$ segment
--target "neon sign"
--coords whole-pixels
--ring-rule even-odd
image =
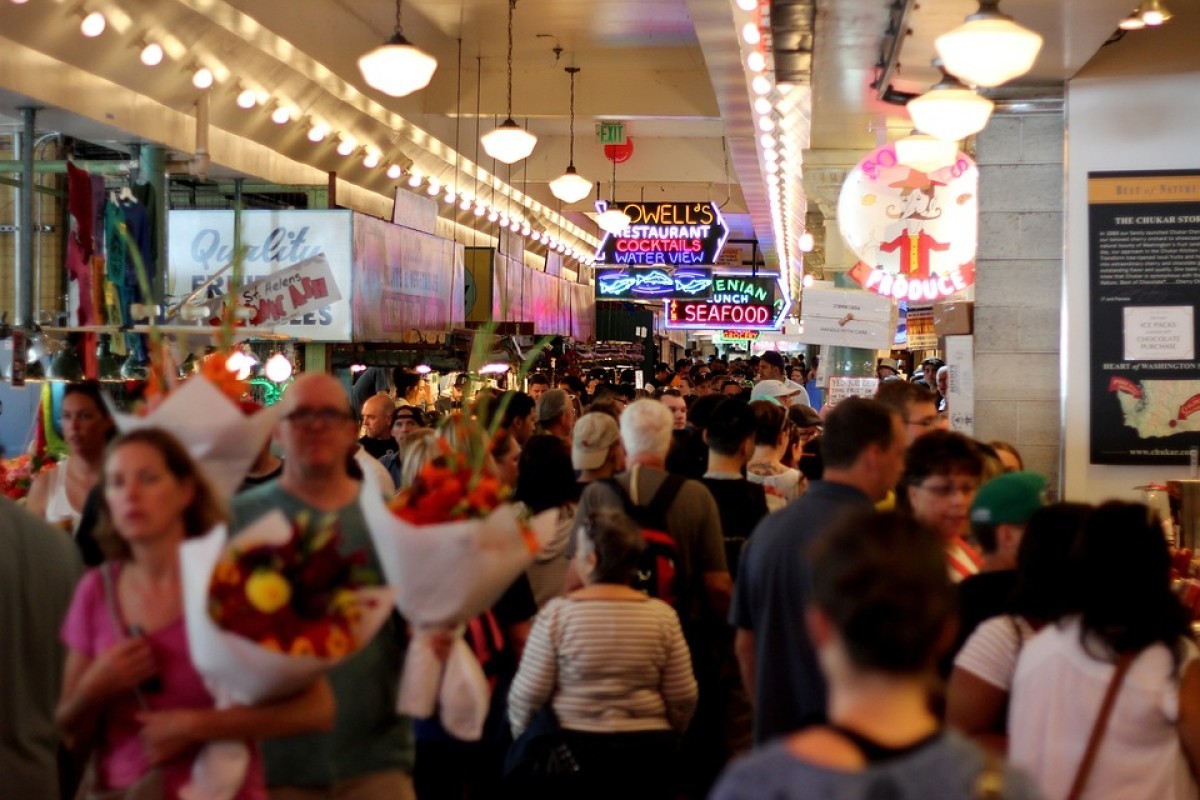
[[[665,305],[666,313],[664,324],[667,329],[735,329],[747,331],[778,330],[791,305],[778,275],[756,275],[737,273],[715,273],[710,300],[690,299],[668,300]]]
[[[735,343],[756,341],[759,337],[761,332],[758,330],[723,330],[721,334],[721,341],[728,343]]]
[[[674,270],[651,268],[616,269],[605,268],[595,270],[596,299],[661,300],[683,298],[706,298],[710,295],[713,282],[713,270],[706,268],[682,268]]]
[[[892,144],[872,150],[849,174],[839,196],[838,219],[842,236],[859,259],[847,274],[865,289],[890,298],[915,303],[929,303],[963,291],[975,282],[975,257],[978,225],[977,204],[978,170],[971,159],[960,152],[952,164],[926,173],[899,164]]]
[[[715,202],[688,203],[664,202],[660,203],[638,203],[608,204],[621,209],[630,217],[630,225],[618,234],[606,233],[595,255],[597,265],[614,266],[683,266],[715,264],[730,233]]]

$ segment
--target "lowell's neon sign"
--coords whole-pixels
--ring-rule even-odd
[[[630,225],[617,234],[607,233],[596,253],[596,264],[612,266],[689,266],[715,263],[729,235],[729,231],[717,206],[713,202],[683,203],[628,203],[615,205],[630,216]]]

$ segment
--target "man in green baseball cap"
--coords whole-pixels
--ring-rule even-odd
[[[1047,478],[1037,473],[1024,471],[1003,474],[982,485],[976,495],[970,511],[971,528],[982,552],[983,562],[979,573],[959,583],[960,625],[955,652],[963,644],[977,625],[986,619],[1007,612],[1009,599],[1016,582],[1016,564],[1017,552],[1028,521],[1043,504]]]

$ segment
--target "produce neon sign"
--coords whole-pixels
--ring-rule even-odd
[[[666,202],[662,203],[640,203],[608,204],[621,209],[630,217],[630,224],[620,233],[607,233],[595,255],[596,263],[603,266],[681,266],[715,264],[730,233],[717,206],[711,202],[685,203]]]
[[[779,330],[783,319],[792,305],[778,275],[756,275],[736,273],[716,273],[714,277],[711,299],[707,300],[688,299],[666,301],[665,327],[669,329],[706,329]]]

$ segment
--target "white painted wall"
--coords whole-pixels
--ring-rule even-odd
[[[1134,486],[1187,476],[1187,467],[1142,467],[1089,465],[1089,388],[1088,229],[1087,180],[1088,171],[1200,169],[1200,54],[1194,45],[1192,21],[1179,15],[1160,31],[1139,32],[1105,49],[1067,86],[1067,227],[1063,339],[1065,450],[1065,499],[1093,502],[1110,498],[1142,499]]]

